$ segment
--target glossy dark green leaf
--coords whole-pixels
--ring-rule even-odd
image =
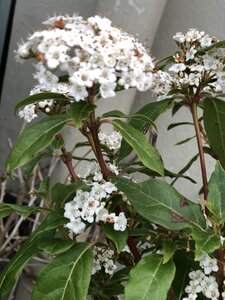
[[[205,229],[205,221],[200,206],[186,199],[181,195],[172,187],[164,181],[156,179],[150,179],[140,183],[136,183],[127,178],[119,177],[113,177],[112,180],[121,192],[122,191],[127,196],[129,201],[139,214],[151,222],[158,224],[168,229],[175,230],[179,230],[188,227],[189,225],[193,225],[203,230]]]
[[[123,231],[115,231],[112,224],[104,224],[103,226],[103,230],[107,237],[108,238],[110,239],[115,243],[116,247],[118,253],[120,253],[126,245],[127,244],[128,232],[127,230]]]
[[[93,111],[96,107],[95,105],[88,103],[85,101],[78,101],[80,102],[75,102],[71,104],[70,111],[73,122],[77,128],[79,128],[81,127],[83,122],[87,119],[91,111]]]
[[[155,171],[159,174],[163,176],[164,172],[164,169],[163,164],[159,155],[157,151],[148,141],[144,135],[130,125],[126,123],[119,120],[115,120],[112,122],[114,127],[120,132],[122,136],[131,146],[135,151],[145,167]]]
[[[51,261],[40,273],[37,279],[34,289],[33,288],[32,300],[69,300],[86,300],[91,276],[92,264],[93,259],[89,244],[82,243],[78,243],[68,251],[60,255]]]
[[[52,141],[57,133],[60,132],[65,125],[70,119],[70,117],[66,115],[58,115],[54,116],[47,117],[32,125],[26,129],[21,133],[8,158],[7,165],[7,172],[11,174],[17,168],[24,165],[30,161],[33,157],[36,154],[51,144]]]
[[[138,300],[136,299],[148,300],[152,299],[157,300],[167,300],[167,293],[171,285],[175,275],[175,264],[171,261],[163,265],[163,259],[160,255],[152,254],[141,259],[139,263],[132,269],[130,273],[130,277],[126,285],[125,290],[125,299],[128,300]]]
[[[225,102],[216,98],[207,98],[204,102],[204,110],[203,114],[204,122],[205,129],[209,140],[209,144],[211,145],[213,151],[218,157],[218,158],[225,169]]]
[[[0,276],[0,299],[12,288],[18,276],[21,272],[24,267],[27,263],[38,251],[37,244],[40,238],[44,238],[51,237],[54,235],[55,230],[59,225],[63,225],[65,223],[65,219],[61,213],[55,212],[50,214],[47,218],[39,227],[20,248],[10,261],[2,272]]]
[[[154,122],[158,117],[168,109],[170,108],[173,101],[172,99],[168,99],[157,102],[152,102],[146,105],[136,112],[136,114],[143,115]],[[124,140],[123,140],[121,145],[121,149],[120,149],[118,161],[120,161],[132,152],[132,147]],[[140,120],[131,119],[130,123],[128,124],[140,131],[142,131],[146,123]]]
[[[20,108],[25,106],[26,105],[41,101],[48,99],[63,100],[68,100],[68,99],[65,95],[57,93],[47,92],[42,92],[44,93],[40,93],[32,95],[22,100],[17,103],[14,110],[16,115],[16,113]]]
[[[51,255],[57,255],[65,252],[69,250],[70,248],[74,246],[74,241],[70,240],[63,240],[59,238],[43,238],[38,241],[38,248],[43,251]]]

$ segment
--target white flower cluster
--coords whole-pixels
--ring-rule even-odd
[[[104,98],[115,96],[115,90],[118,85],[125,89],[136,87],[139,91],[144,91],[150,88],[152,84],[152,73],[154,68],[154,64],[152,59],[143,45],[133,36],[116,27],[112,27],[109,19],[97,16],[91,17],[86,20],[79,16],[56,16],[51,18],[43,23],[47,28],[41,31],[34,32],[25,43],[21,44],[17,50],[16,57],[20,60],[31,58],[35,58],[37,62],[35,65],[36,69],[34,77],[38,82],[41,88],[51,91],[55,85],[59,80],[59,76],[64,75],[68,75],[68,81],[70,86],[69,93],[76,101],[84,100],[88,95],[88,89],[95,87],[95,93],[100,95]]]
[[[197,299],[197,294],[201,293],[209,299],[216,300],[218,300],[220,293],[219,295],[218,285],[214,276],[206,276],[212,273],[210,272],[216,272],[218,271],[217,260],[213,258],[212,259],[209,255],[205,254],[200,260],[200,266],[203,268],[204,272],[200,270],[190,272],[189,275],[190,280],[188,285],[186,286],[185,291],[188,295],[189,296],[182,299],[185,300],[193,300]],[[225,299],[225,292],[223,296],[222,294],[223,299]]]
[[[66,225],[66,227],[76,234],[82,233],[86,227],[86,223],[92,223],[101,221],[105,223],[110,223],[114,224],[114,230],[119,231],[125,231],[127,224],[127,219],[122,211],[118,216],[114,213],[110,213],[105,207],[106,203],[102,200],[107,198],[114,192],[118,189],[110,182],[106,182],[101,184],[95,181],[92,185],[90,192],[79,190],[76,191],[76,195],[72,201],[66,203],[64,209],[65,209],[64,216],[70,220]]]
[[[169,67],[168,72],[159,70],[154,75],[153,91],[159,96],[159,100],[166,98],[171,90],[176,89],[181,89],[190,86],[193,92],[197,91],[199,85],[203,82],[207,83],[202,89],[201,91],[213,94],[221,93],[223,88],[225,87],[225,79],[224,64],[225,48],[212,48],[211,50],[204,53],[204,49],[209,46],[213,45],[216,41],[215,37],[211,37],[208,35],[195,29],[191,29],[185,34],[179,32],[174,35],[174,39],[180,49],[173,57],[175,63]]]
[[[25,105],[25,107],[24,108],[20,110],[18,114],[20,118],[23,118],[26,122],[30,122],[38,116],[37,113],[38,111],[42,111],[46,113],[50,113],[51,110],[56,102],[56,100],[51,99],[48,99],[44,100],[35,102],[32,104]],[[67,95],[69,94],[69,85],[66,83],[57,83],[52,85],[52,87],[51,92],[56,93]],[[45,91],[47,90],[42,88],[38,85],[31,90],[30,94],[31,96],[42,92],[47,92]]]
[[[112,249],[108,248],[103,248],[95,246],[93,249],[93,253],[94,259],[92,267],[92,275],[96,274],[95,273],[103,268],[105,269],[105,273],[112,275],[117,268],[117,266],[115,265],[113,260],[114,252]]]
[[[91,181],[87,181],[87,185],[89,185],[91,189],[89,192],[80,190],[76,190],[76,195],[72,201],[66,203],[64,209],[64,216],[70,220],[66,225],[66,227],[76,234],[82,233],[86,227],[86,223],[92,223],[101,221],[105,223],[109,223],[113,224],[114,230],[119,231],[124,231],[127,226],[127,219],[124,212],[120,212],[118,216],[114,213],[110,213],[105,207],[106,203],[107,202],[103,201],[110,197],[113,193],[117,191],[117,187],[112,183],[108,181],[105,181],[97,163],[93,162],[90,166],[85,175],[85,179],[91,175],[94,175]]]
[[[122,137],[120,133],[118,131],[114,131],[109,135],[105,134],[107,133],[99,132],[98,135],[99,141],[103,144],[105,144],[109,149],[114,150],[118,150],[121,146]]]

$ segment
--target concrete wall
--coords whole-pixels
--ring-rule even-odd
[[[159,58],[169,54],[175,49],[175,45],[172,40],[173,34],[178,31],[185,31],[191,28],[196,27],[216,36],[220,39],[225,39],[225,20],[224,16],[225,10],[225,0],[219,0],[136,0],[69,0],[65,1],[53,0],[17,0],[14,23],[7,67],[0,111],[1,130],[0,133],[0,172],[1,174],[8,149],[7,140],[9,136],[13,141],[18,133],[22,122],[13,116],[13,107],[18,100],[27,96],[32,86],[33,82],[31,75],[32,71],[32,66],[30,62],[26,62],[22,65],[15,62],[13,52],[16,47],[16,43],[22,38],[26,38],[27,33],[31,32],[36,29],[40,28],[40,23],[50,15],[62,13],[70,13],[77,12],[85,17],[97,14],[110,17],[114,25],[118,25],[128,32],[137,33],[142,41],[147,40],[148,47],[151,47],[154,55]],[[159,119],[158,124],[159,133],[158,144],[160,152],[167,167],[172,171],[178,171],[197,151],[195,143],[189,143],[183,146],[173,146],[176,142],[190,135],[193,135],[193,130],[187,127],[183,127],[183,131],[175,129],[168,133],[166,130],[167,125],[178,120],[188,119],[188,112],[184,110],[177,115],[175,119],[171,119],[170,112]],[[116,107],[127,112],[135,110],[152,99],[150,93],[137,93],[132,90],[127,93],[122,93],[117,99],[102,101],[103,105],[102,110],[111,109]],[[196,199],[200,185],[193,187],[193,185],[184,185],[184,181],[180,180],[176,187],[187,196],[193,199]],[[199,163],[197,161],[189,173],[199,180],[200,171]],[[210,162],[210,172],[214,164]]]

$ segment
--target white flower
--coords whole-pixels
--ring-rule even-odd
[[[72,95],[77,102],[81,100],[84,100],[88,95],[88,94],[87,90],[85,86],[82,86],[78,84],[74,83],[71,87],[70,91],[71,97]]]
[[[29,104],[24,107],[24,108],[20,110],[18,114],[20,118],[24,118],[25,121],[29,123],[30,122],[35,118],[37,117],[37,115],[35,111],[35,107],[36,108],[34,104]]]
[[[186,69],[186,65],[183,63],[177,63],[173,65],[169,68],[169,71],[176,73],[178,73],[184,71]]]
[[[114,97],[116,93],[115,94],[116,83],[114,82],[110,82],[112,83],[102,84],[100,87],[100,91],[102,98],[107,98]]]
[[[94,182],[92,188],[91,192],[90,193],[95,199],[100,200],[104,198],[106,198],[107,194],[103,186],[97,182]]]
[[[84,224],[81,220],[81,218],[77,218],[72,221],[66,224],[65,226],[70,229],[70,230],[76,234],[79,234],[83,232],[86,226],[85,223]]]
[[[103,179],[103,174],[100,172],[96,172],[93,178],[94,182],[95,181],[101,182]]]
[[[173,37],[173,39],[179,43],[184,43],[185,42],[185,38],[184,34],[180,33],[182,32],[177,32]]]
[[[119,171],[118,167],[114,164],[109,163],[107,164],[109,169],[109,170],[117,176],[119,175]]]
[[[218,300],[219,294],[220,296],[218,289],[218,287],[213,284],[212,284],[208,286],[204,294],[205,294],[206,297],[213,300]]]
[[[206,47],[211,46],[212,42],[212,38],[208,35],[203,36],[200,40],[201,47],[204,47],[202,48]]]
[[[100,69],[100,72],[98,78],[100,84],[106,84],[111,83],[116,81],[115,69],[113,68],[105,68],[107,67]]]
[[[215,258],[211,258],[209,255],[205,254],[206,255],[203,255],[199,262],[200,266],[204,269],[204,273],[206,274],[210,274],[212,272],[217,272],[218,270],[217,260]]]
[[[122,212],[118,215],[120,216],[116,216],[114,219],[114,229],[117,231],[124,231],[126,229],[127,225],[127,218],[126,218],[124,213]]]
[[[102,183],[102,187],[106,192],[106,193],[110,194],[118,190],[116,186],[112,183],[108,181],[109,182],[105,182],[103,185]]]
[[[197,51],[195,48],[191,47],[186,53],[185,55],[186,57],[187,62],[189,60],[193,60],[195,56],[195,54]]]
[[[111,260],[109,260],[104,264],[105,272],[106,273],[110,274],[111,276],[117,268],[118,267],[114,264],[113,260],[109,259]]]
[[[129,89],[131,87],[135,87],[137,84],[135,72],[131,71],[132,72],[123,72],[121,75],[121,77],[118,82],[120,85],[124,86],[125,89]]]
[[[186,293],[191,294],[189,293],[193,294],[200,293],[202,291],[202,287],[200,285],[198,281],[192,280],[190,281],[188,286],[186,286],[185,291]]]
[[[78,71],[74,72],[70,79],[69,79],[72,84],[89,87],[92,87],[93,83],[92,79],[91,78],[90,70],[87,69],[89,68],[82,68]]]

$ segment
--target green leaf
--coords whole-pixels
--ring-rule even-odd
[[[147,168],[143,167],[131,167],[133,166],[125,168],[125,170],[128,174],[136,172],[139,172],[145,174],[149,176],[160,176],[154,171],[152,171]],[[165,177],[176,178],[183,178],[188,180],[196,184],[196,181],[191,178],[191,177],[183,175],[179,173],[174,173],[166,169],[164,169],[164,175]]]
[[[120,253],[126,245],[127,244],[128,232],[127,230],[123,231],[115,231],[112,224],[104,224],[103,227],[104,232],[108,238],[112,240],[115,244],[116,246],[117,252]]]
[[[110,111],[106,113],[104,113],[101,117],[101,118],[110,117],[125,118],[127,118],[127,115],[126,115],[122,112],[118,110],[113,110],[111,111]]]
[[[40,93],[32,95],[18,102],[15,106],[15,107],[14,111],[16,115],[16,113],[20,108],[25,106],[26,105],[41,101],[48,99],[61,100],[68,100],[68,99],[65,95],[57,93],[47,92],[43,92],[45,93]]]
[[[134,114],[131,118],[131,120],[138,120],[144,122],[144,123],[149,125],[152,126],[157,130],[157,127],[155,123],[148,117],[147,116],[136,113],[137,114]]]
[[[164,58],[158,62],[157,61],[157,65],[156,63],[158,69],[161,70],[163,70],[166,65],[167,67],[167,65],[172,63],[170,62],[174,62],[174,58],[173,55],[169,55],[171,56],[168,56]]]
[[[181,142],[176,143],[175,146],[181,145],[186,143],[195,138],[195,134],[194,136],[190,137],[180,141]]]
[[[31,207],[24,205],[22,206],[14,204],[0,204],[0,217],[2,218],[6,216],[10,215],[13,213],[18,213],[23,215],[25,219],[26,218],[30,215],[30,214],[38,212],[45,210],[44,209],[37,207]]]
[[[51,146],[52,146],[54,150],[58,150],[65,145],[65,142],[63,138],[61,136],[60,138],[56,138],[52,141]]]
[[[67,115],[55,115],[57,116],[52,116],[45,118],[34,124],[29,127],[22,132],[12,150],[8,158],[7,165],[7,172],[11,173],[20,166],[24,165],[30,161],[33,157],[36,154],[45,148],[50,145],[56,134],[61,131],[64,126],[71,118]]]
[[[203,116],[205,128],[209,141],[214,153],[217,155],[224,169],[225,167],[225,102],[216,98],[207,98],[204,102],[204,109]]]
[[[168,126],[167,129],[168,131],[178,126],[185,125],[193,125],[193,123],[189,122],[176,122],[178,123],[173,123]]]
[[[200,154],[196,154],[182,169],[177,173],[180,174],[180,175],[185,173],[192,165],[197,159],[199,155]],[[178,177],[174,179],[171,184],[172,185],[176,182],[179,177]]]
[[[59,238],[43,238],[38,241],[38,248],[49,254],[53,255],[57,255],[63,253],[67,251],[72,247],[74,246],[74,241],[70,240],[63,240]]]
[[[43,268],[39,275],[34,288],[32,296],[32,300],[69,300],[86,300],[91,276],[92,264],[92,252],[90,249],[90,245],[81,243],[79,243],[72,248],[68,251],[60,255],[51,261],[47,266]]]
[[[176,245],[175,245],[174,241],[170,241],[164,240],[163,243],[163,264],[167,263],[172,258],[175,253],[176,249]]]
[[[61,214],[57,212],[52,212],[47,218],[39,227],[34,233],[32,233],[28,240],[22,245],[18,251],[6,266],[0,276],[0,299],[12,288],[18,276],[21,272],[24,267],[27,263],[38,251],[37,245],[40,238],[45,238],[52,237],[54,233],[54,229],[60,225],[63,225],[65,222],[65,218]]]
[[[207,206],[211,212],[212,212],[216,219],[223,223],[225,222],[225,183],[225,170],[224,170],[219,162],[217,162],[215,169],[211,176],[208,186],[209,191],[207,199]]]
[[[146,117],[154,122],[157,118],[169,108],[170,108],[173,101],[172,99],[167,99],[157,102],[152,102],[146,105],[136,112],[136,114],[146,116]],[[122,140],[121,148],[120,149],[118,161],[120,161],[124,158],[129,155],[132,150],[132,147],[124,140]],[[128,124],[140,131],[142,131],[146,123],[140,120],[131,119],[130,123]]]
[[[192,228],[192,232],[191,234],[195,242],[195,259],[198,260],[200,259],[202,255],[206,253],[209,254],[221,247],[221,244],[220,237],[216,235],[215,234],[211,229],[207,229],[209,230],[203,232],[197,228]]]
[[[172,116],[174,116],[181,108],[185,106],[185,103],[182,101],[178,102],[176,102],[173,104],[172,111]]]
[[[48,176],[42,181],[41,182],[39,186],[39,189],[38,190],[34,190],[33,193],[34,194],[45,197],[47,196],[50,189],[50,182],[51,180],[49,176]]]
[[[115,120],[112,122],[114,127],[118,130],[119,130],[122,136],[132,147],[136,152],[140,160],[142,161],[143,165],[150,169],[155,171],[159,174],[163,176],[164,172],[164,169],[163,164],[158,153],[154,147],[150,144],[144,135],[130,125],[126,123],[119,120]]]
[[[173,262],[169,262],[163,265],[163,258],[158,255],[152,254],[141,259],[139,263],[132,269],[130,273],[130,277],[126,285],[125,290],[125,299],[128,300],[138,300],[136,299],[148,300],[152,299],[157,300],[167,300],[167,293],[172,283],[173,279],[175,275],[175,266]]]
[[[45,152],[35,157],[24,166],[23,171],[24,176],[27,177],[31,175],[33,171],[36,166],[41,160],[45,158],[53,156],[52,155],[52,154],[48,152]]]
[[[59,206],[63,206],[65,202],[71,201],[75,196],[76,194],[76,190],[80,189],[84,191],[88,191],[90,189],[81,181],[77,181],[77,182],[66,185],[61,183],[57,183],[52,187],[51,191],[51,195],[52,201],[53,201]]]
[[[201,211],[200,205],[194,203],[186,199],[167,183],[161,180],[155,179],[150,179],[140,183],[136,183],[129,179],[121,177],[111,177],[112,180],[121,192],[122,191],[127,196],[129,201],[139,214],[151,222],[158,224],[170,230],[179,230],[187,227],[192,224],[201,229],[205,229],[205,221]]]
[[[81,127],[83,122],[87,119],[91,111],[92,112],[96,107],[97,106],[92,104],[85,102],[87,101],[80,101],[78,102],[73,102],[70,107],[70,111],[72,119],[76,127],[79,128]]]

